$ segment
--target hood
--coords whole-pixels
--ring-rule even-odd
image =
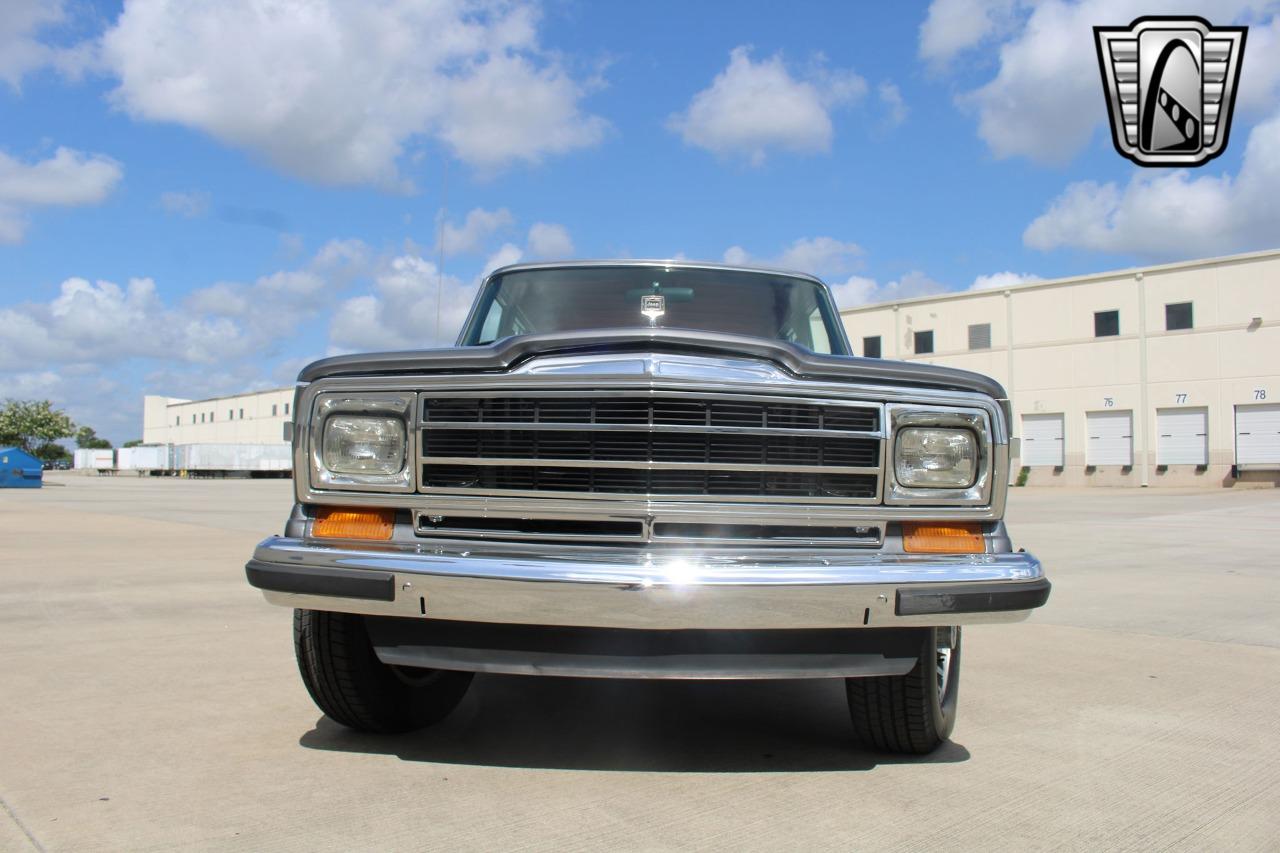
[[[298,382],[307,383],[329,377],[491,373],[511,372],[535,357],[550,356],[637,353],[669,353],[753,359],[770,363],[799,379],[855,382],[976,392],[1001,400],[1007,396],[1002,386],[990,377],[973,372],[918,363],[835,355],[821,355],[787,342],[697,330],[642,328],[621,328],[518,336],[479,346],[337,356],[315,361],[300,371]]]

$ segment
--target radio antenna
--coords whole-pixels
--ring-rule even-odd
[[[446,154],[442,159],[441,190],[441,206],[438,225],[438,259],[437,268],[438,274],[435,337],[435,346],[441,346],[441,328],[442,300],[445,254],[445,226],[447,214],[447,166],[448,158]]]

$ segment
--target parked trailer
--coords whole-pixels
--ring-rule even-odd
[[[117,465],[118,469],[135,471],[140,475],[162,475],[170,473],[174,470],[173,459],[173,445],[164,444],[162,445],[145,445],[119,449],[116,453]]]
[[[236,473],[288,475],[292,468],[291,445],[287,443],[272,444],[203,444],[175,445],[173,455],[173,465],[176,470],[192,476],[216,476]]]
[[[74,469],[90,469],[102,472],[109,472],[115,469],[115,451],[111,449],[88,449],[83,448],[74,450]]]

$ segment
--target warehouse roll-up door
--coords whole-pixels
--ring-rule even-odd
[[[1236,463],[1241,466],[1280,466],[1280,404],[1236,405]]]
[[[1086,412],[1086,464],[1090,466],[1132,466],[1132,413],[1128,411]]]
[[[1064,424],[1063,415],[1059,414],[1041,415],[1023,415],[1022,420],[1021,455],[1021,465],[1033,467],[1042,466],[1060,467],[1064,465]]]
[[[1207,409],[1199,408],[1157,409],[1157,465],[1208,465],[1207,418]]]

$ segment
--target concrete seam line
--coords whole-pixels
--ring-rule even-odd
[[[45,849],[12,808],[3,797],[0,797],[0,805],[14,823],[24,834],[34,849],[40,853],[45,853]]]

